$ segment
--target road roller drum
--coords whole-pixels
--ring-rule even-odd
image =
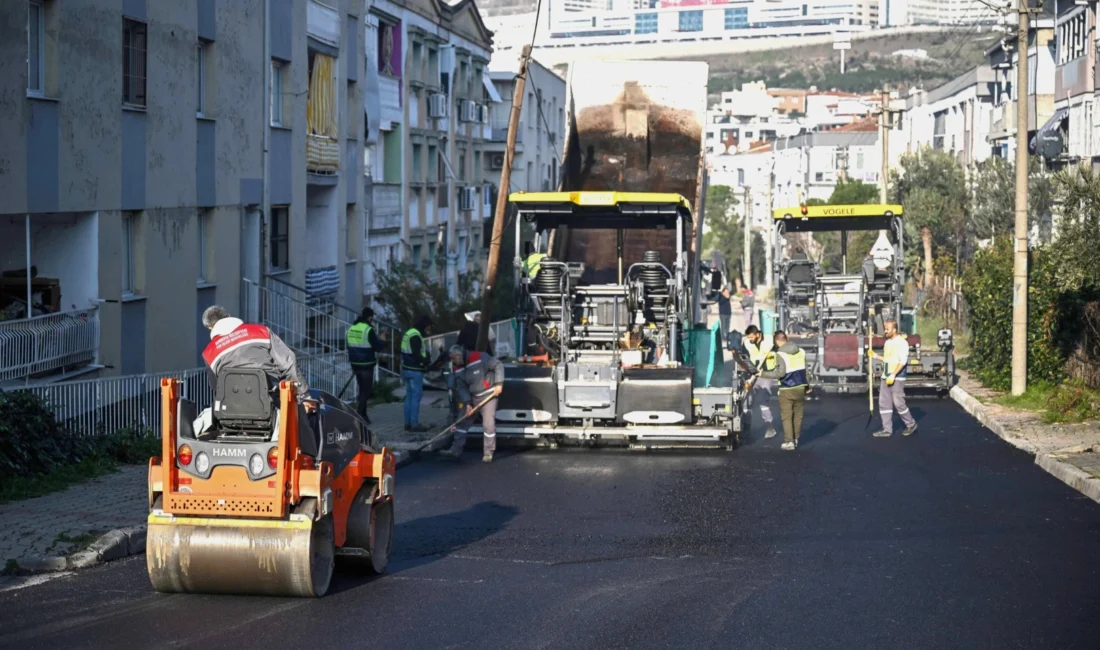
[[[351,409],[331,395],[312,390],[321,405],[315,418],[308,418],[299,407],[294,385],[283,382],[273,400],[262,371],[226,369],[218,376],[217,413],[210,421],[195,418],[195,404],[180,397],[178,380],[162,380],[162,455],[149,461],[149,513],[146,547],[147,568],[153,588],[160,592],[319,597],[327,592],[338,556],[373,573],[382,573],[388,564],[393,532],[394,456],[388,449],[374,449],[366,423]]]

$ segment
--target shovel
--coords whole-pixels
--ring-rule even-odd
[[[489,395],[473,407],[469,413],[464,415],[409,454],[415,458],[419,458],[420,454],[447,435],[453,432],[456,428],[467,420],[477,414],[485,404],[496,397],[490,393]]]
[[[869,415],[868,420],[865,426],[865,431],[871,424],[874,414],[874,391],[873,387],[874,383],[874,364],[873,351],[868,348],[868,384],[869,406]]]

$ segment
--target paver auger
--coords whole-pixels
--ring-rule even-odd
[[[276,391],[269,390],[268,377],[259,369],[225,369],[220,373],[210,423],[196,422],[196,403],[181,397],[178,379],[161,380],[163,456],[149,460],[147,567],[152,586],[160,592],[217,593],[319,597],[327,592],[337,556],[372,573],[382,573],[388,564],[394,525],[395,458],[387,448],[376,445],[364,421],[342,401],[324,391],[310,391],[320,405],[312,426],[298,426],[307,416],[298,404],[294,384],[283,381]]]

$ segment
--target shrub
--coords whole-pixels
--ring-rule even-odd
[[[0,485],[17,476],[45,475],[67,465],[79,462],[96,454],[94,441],[71,434],[58,425],[47,403],[36,395],[27,391],[8,391],[0,393]]]
[[[970,311],[970,356],[967,365],[979,381],[991,388],[1004,390],[1011,386],[1013,254],[1010,239],[1004,238],[994,245],[978,253],[963,275],[962,290]],[[1046,248],[1038,247],[1031,253],[1028,301],[1028,382],[1043,381],[1057,384],[1064,379],[1064,364],[1067,356],[1068,340],[1072,339],[1072,318],[1063,297],[1050,280],[1054,272],[1055,259]]]
[[[1054,387],[1047,401],[1046,410],[1043,415],[1044,421],[1055,423],[1072,423],[1095,419],[1100,415],[1100,398],[1079,379],[1071,379]]]

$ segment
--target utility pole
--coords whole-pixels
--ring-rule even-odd
[[[744,274],[743,284],[747,289],[751,289],[753,284],[752,279],[751,250],[751,231],[752,209],[751,188],[745,185],[744,190],[745,211],[743,219],[744,223],[743,228],[743,262],[742,266]]]
[[[1027,335],[1028,285],[1027,270],[1028,242],[1028,102],[1028,36],[1030,19],[1027,0],[1018,0],[1017,61],[1017,81],[1016,85],[1017,105],[1015,208],[1014,260],[1011,375],[1011,394],[1018,395],[1024,393],[1027,386]]]
[[[766,226],[764,231],[765,243],[766,267],[764,277],[765,286],[770,288],[772,284],[773,265],[774,227],[773,210],[774,183],[775,177],[774,172],[775,150],[775,146],[773,142],[768,174],[768,183],[766,205],[767,209],[766,222]]]
[[[884,86],[881,96],[880,125],[881,160],[880,183],[880,204],[886,204],[888,200],[887,186],[888,182],[889,164],[889,139],[890,119],[888,103],[889,103],[889,92]]]
[[[510,181],[518,129],[525,90],[526,76],[532,48],[529,44],[523,47],[520,59],[519,70],[514,82],[514,91],[508,127],[504,162],[494,214],[494,219],[490,244],[485,286],[483,290],[483,300],[477,348],[481,352],[487,349],[496,279],[505,219],[507,210]]]

